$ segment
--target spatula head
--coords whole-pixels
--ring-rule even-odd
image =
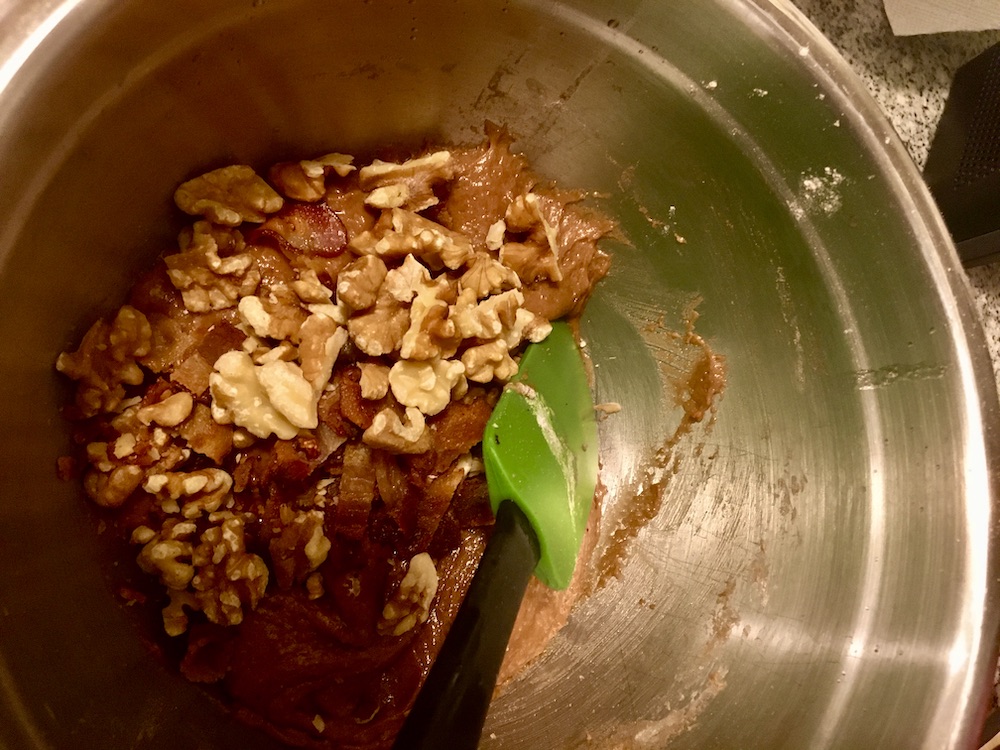
[[[595,415],[585,367],[570,326],[559,321],[545,340],[528,346],[520,362],[518,372],[502,393],[484,433],[483,452],[490,497],[494,513],[504,500],[514,500],[529,519],[538,538],[541,554],[535,573],[542,582],[554,589],[566,589],[571,579],[593,501],[598,471],[598,441]]]

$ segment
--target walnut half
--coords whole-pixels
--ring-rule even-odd
[[[222,355],[215,363],[215,370],[210,377],[210,389],[212,396],[212,417],[221,424],[235,424],[259,438],[266,438],[273,434],[288,441],[296,436],[300,428],[315,428],[317,424],[316,401],[313,388],[298,365],[279,360],[256,366],[249,355],[241,351],[231,351]]]
[[[277,212],[282,208],[284,201],[251,167],[244,165],[233,165],[211,171],[181,184],[175,192],[175,202],[180,209],[191,215],[201,215],[216,224],[235,227],[244,222],[263,222],[269,214]]]
[[[454,175],[454,166],[451,152],[440,151],[399,163],[393,163],[376,160],[359,171],[359,182],[362,189],[370,192],[366,199],[366,204],[383,209],[401,207],[418,212],[437,204],[438,199],[433,190],[434,186],[452,179]]]

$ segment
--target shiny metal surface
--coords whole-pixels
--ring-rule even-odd
[[[601,550],[615,549],[614,532],[643,501],[660,510],[628,549],[623,572],[584,602],[548,650],[496,702],[483,747],[742,748],[973,748],[993,675],[998,622],[995,495],[997,402],[988,359],[954,252],[912,164],[846,65],[789,4],[775,0],[706,0],[696,3],[576,0],[318,2],[308,0],[0,2],[0,412],[3,440],[0,485],[0,747],[267,748],[273,744],[229,720],[213,702],[146,653],[129,616],[114,603],[100,571],[101,550],[76,489],[55,480],[53,466],[66,441],[55,412],[64,395],[51,363],[95,315],[119,303],[132,275],[172,241],[169,196],[177,181],[232,159],[256,164],[333,148],[362,152],[382,144],[475,140],[485,117],[509,124],[542,173],[601,193],[630,241],[614,245],[615,265],[583,324],[602,400],[622,402],[623,411],[601,422],[608,499]],[[670,383],[690,354],[676,336],[694,299],[700,299],[696,328],[727,361],[729,383],[713,424],[684,432]]]

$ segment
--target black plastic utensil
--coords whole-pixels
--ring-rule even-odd
[[[444,644],[393,747],[397,750],[471,750],[478,746],[483,726],[509,639],[526,587],[539,558],[538,540],[526,516],[514,502],[506,501],[498,509],[495,527],[469,590]]]

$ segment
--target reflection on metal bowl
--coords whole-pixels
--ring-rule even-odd
[[[25,0],[0,7],[0,216],[0,354],[3,469],[0,473],[0,744],[7,747],[271,747],[269,740],[235,723],[218,705],[151,657],[101,576],[101,551],[76,488],[56,480],[53,466],[66,441],[56,413],[64,395],[51,363],[93,317],[118,303],[134,275],[171,242],[170,192],[183,178],[230,161],[255,164],[332,149],[362,153],[385,143],[474,142],[485,119],[506,123],[542,174],[596,192],[602,208],[619,219],[626,240],[609,244],[615,267],[589,307],[582,329],[595,366],[597,399],[623,405],[601,423],[606,504],[597,560],[615,574],[579,605],[544,654],[501,694],[488,721],[483,747],[769,748],[774,747],[972,747],[990,690],[997,623],[993,496],[997,404],[988,359],[953,249],[913,166],[847,66],[795,10],[780,0],[706,0],[697,4],[531,0],[335,2],[254,0],[165,3]],[[698,332],[727,360],[728,386],[715,416],[686,430],[674,387],[693,354],[682,335],[696,303]]]

